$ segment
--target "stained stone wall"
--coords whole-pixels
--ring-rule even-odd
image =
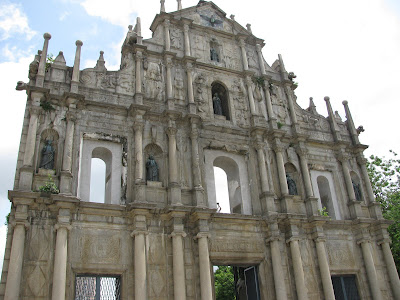
[[[292,75],[287,72],[281,56],[270,65],[264,60],[261,50],[265,42],[253,35],[249,23],[245,29],[212,2],[200,1],[198,5],[169,13],[161,10],[151,25],[152,39],[142,39],[139,18],[135,27],[130,26],[121,50],[121,65],[118,71],[107,70],[103,51],[94,68],[79,69],[80,53],[86,48],[77,40],[74,66],[68,67],[61,51],[46,72],[45,61],[50,35],[44,34],[44,46],[29,67],[30,81],[26,84],[19,82],[16,90],[27,90],[27,100],[13,190],[8,193],[12,204],[0,290],[0,299],[74,299],[76,275],[121,276],[121,299],[214,299],[212,265],[256,266],[261,299],[335,299],[331,276],[355,276],[360,299],[400,299],[400,284],[389,248],[388,227],[374,198],[366,169],[363,153],[367,146],[361,144],[347,102],[343,102],[346,114],[345,120],[332,110],[329,97],[325,97],[328,116],[319,115],[312,99],[307,110],[298,105]],[[101,157],[108,165],[105,203],[89,202],[90,162],[91,157]],[[228,174],[231,214],[220,214],[216,205],[213,166],[223,167]],[[212,87],[217,83],[223,90],[226,103],[225,115],[214,114]],[[41,169],[42,149],[47,140],[54,141],[54,169]],[[159,175],[158,181],[146,181],[146,162],[150,154],[156,159]],[[321,174],[326,177],[330,187],[330,197],[322,199],[317,180]],[[59,194],[40,193],[38,188],[48,182],[48,174],[60,190]],[[298,192],[290,196],[286,177],[287,173],[294,181]],[[336,213],[329,216],[321,214],[322,204],[326,202]],[[356,199],[353,183],[360,186],[362,201]]]

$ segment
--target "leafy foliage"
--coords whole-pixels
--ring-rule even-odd
[[[48,53],[46,60],[45,71],[47,72],[51,66],[52,63],[54,63],[55,59],[53,56],[54,55],[50,53],[49,55]]]
[[[394,222],[388,229],[389,234],[392,240],[391,248],[398,272],[400,271],[400,160],[397,153],[391,150],[390,151],[392,157],[388,159],[372,155],[367,162],[367,167],[373,190],[376,200],[381,204],[383,215],[385,218]]]
[[[318,210],[319,214],[322,216],[329,217],[329,214],[326,207],[325,206],[320,210]]]
[[[217,270],[216,270],[214,274],[215,280],[215,286],[216,300],[233,300],[236,298],[235,293],[235,287],[234,280],[233,267],[229,266],[219,266]]]
[[[58,194],[59,192],[58,188],[53,180],[51,175],[49,173],[48,177],[48,181],[45,184],[45,185],[39,187],[39,191],[42,192],[54,194]]]
[[[252,79],[254,83],[260,87],[265,87],[265,78],[262,76],[253,76],[253,78]]]
[[[40,103],[40,105],[43,109],[44,111],[48,111],[55,110],[55,109],[51,104],[49,101],[44,101]]]

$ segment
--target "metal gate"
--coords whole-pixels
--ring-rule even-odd
[[[76,277],[75,294],[75,300],[120,300],[121,290],[121,280],[119,276],[90,275],[79,275]]]

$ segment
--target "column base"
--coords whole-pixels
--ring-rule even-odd
[[[32,167],[27,167],[25,166],[20,168],[19,186],[19,190],[27,191],[31,191],[32,189],[33,176],[34,172],[34,168]]]
[[[146,196],[146,182],[141,180],[136,182],[135,181],[134,194],[135,195],[134,202],[137,203],[147,203]]]
[[[171,98],[167,100],[167,109],[170,110],[175,110],[175,102],[173,98]]]
[[[194,196],[195,202],[197,207],[206,207],[206,204],[204,202],[204,188],[201,186],[194,188]]]
[[[189,114],[193,115],[197,114],[197,107],[195,103],[190,103],[189,102],[188,107]]]
[[[281,199],[281,212],[284,213],[292,213],[293,211],[293,200],[294,196],[292,195],[283,195]]]
[[[315,216],[319,216],[318,205],[318,198],[314,197],[309,197],[305,200],[306,210],[307,217]]]
[[[274,198],[274,194],[270,192],[265,192],[260,195],[261,202],[262,206],[263,213],[267,216],[269,216],[277,214],[277,211]]]
[[[362,209],[361,207],[361,203],[358,201],[354,201],[350,200],[348,203],[348,205],[350,212],[351,218],[355,219],[358,218],[363,217]]]
[[[382,211],[379,203],[374,201],[374,202],[368,204],[369,212],[371,217],[377,219],[383,219]]]
[[[60,178],[60,187],[59,185],[60,193],[62,194],[71,195],[72,193],[72,181],[73,177],[71,172],[69,171],[61,171]]]
[[[172,205],[182,205],[181,196],[181,188],[179,184],[177,183],[170,183],[169,188],[169,203]]]
[[[139,105],[143,105],[143,93],[135,93],[134,97],[135,103],[135,104]]]

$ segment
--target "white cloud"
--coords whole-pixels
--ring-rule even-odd
[[[11,46],[7,43],[1,50],[2,57],[3,56],[6,60],[7,61],[12,62],[16,62],[22,58],[22,59],[32,54],[33,52],[33,46],[29,46],[27,49],[23,50],[18,47],[15,45]]]
[[[3,259],[5,250],[6,239],[7,231],[7,227],[6,225],[2,225],[1,227],[0,225],[0,270],[2,270],[3,263]]]
[[[29,27],[28,23],[28,19],[24,12],[20,10],[20,5],[12,3],[4,3],[0,5],[0,41],[5,40],[11,37],[16,34],[20,34],[25,36],[27,40],[29,40],[37,33]]]

